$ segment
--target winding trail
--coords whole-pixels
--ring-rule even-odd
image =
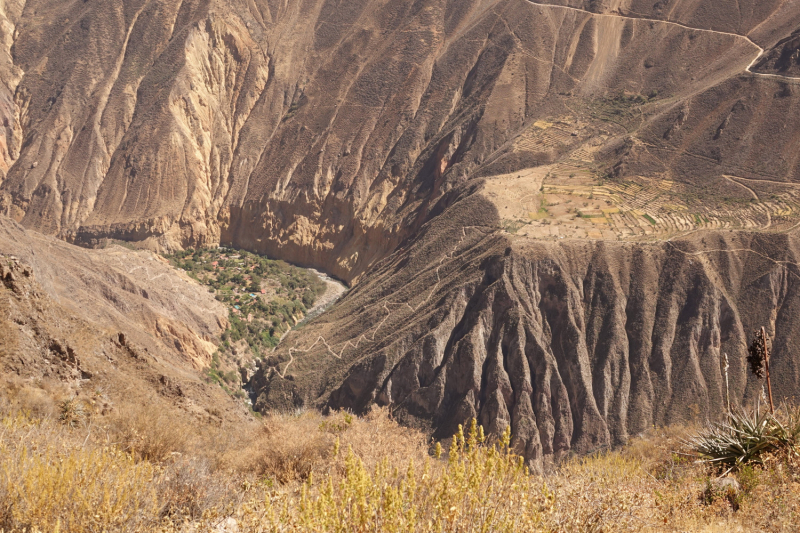
[[[728,36],[746,40],[751,45],[759,52],[745,69],[745,72],[754,76],[781,80],[786,81],[793,81],[800,82],[800,77],[793,77],[774,74],[769,74],[754,72],[751,69],[764,54],[765,50],[746,35],[703,28],[699,28],[673,21],[651,18],[643,16],[627,15],[620,13],[595,13],[584,9],[553,4],[537,2],[533,0],[525,0],[529,3],[536,6],[545,8],[560,9],[587,14],[591,16],[600,18],[605,17],[644,21],[671,25],[692,31],[705,32]]]
[[[344,343],[338,353],[321,334],[308,348],[298,348],[294,347],[289,349],[290,360],[279,374],[281,378],[285,378],[288,370],[295,360],[295,354],[303,354],[308,353],[319,345],[323,345],[330,356],[342,361],[344,353],[347,348],[357,349],[364,342],[374,342],[378,332],[386,322],[394,313],[388,307],[407,307],[414,313],[431,299],[438,289],[442,281],[440,271],[445,262],[452,259],[460,246],[467,236],[467,229],[473,229],[486,230],[484,226],[464,226],[462,230],[462,236],[450,252],[443,257],[436,268],[436,282],[426,297],[417,306],[412,306],[407,302],[394,302],[376,303],[372,306],[380,306],[386,313],[382,320],[372,329],[360,335],[355,342],[349,340]],[[775,259],[766,254],[750,248],[715,249],[695,251],[687,251],[682,249],[670,240],[663,242],[684,255],[702,257],[716,253],[752,253],[777,265],[786,266],[794,266],[800,269],[800,263]],[[790,269],[786,269],[789,274],[800,279],[800,275]],[[497,230],[488,228],[489,235]]]
[[[363,341],[374,342],[377,333],[389,318],[394,314],[388,307],[407,307],[414,313],[431,299],[438,289],[442,281],[440,271],[446,261],[451,260],[467,236],[467,230],[484,230],[489,229],[488,233],[494,233],[497,228],[489,228],[482,226],[463,226],[462,235],[450,252],[444,255],[435,269],[436,281],[427,296],[415,307],[406,302],[387,302],[380,304],[386,314],[380,322],[373,328],[370,335],[369,330],[358,337],[355,342],[347,341],[343,344],[339,353],[334,350],[324,337],[320,335],[308,348],[289,348],[290,359],[280,374],[281,378],[285,378],[288,369],[295,360],[294,353],[307,353],[320,344],[324,346],[329,354],[335,358],[341,360],[345,351],[348,347],[357,349]],[[374,303],[371,307],[379,305],[379,303]]]
[[[723,174],[722,177],[732,183],[748,191],[752,196],[752,198],[760,202],[760,198],[756,191],[744,184],[740,182],[736,176],[728,175]],[[772,225],[772,217],[770,211],[767,207],[762,205],[762,207],[767,218],[767,224],[761,229],[769,229]]]
[[[704,257],[710,254],[719,253],[750,253],[760,257],[779,266],[793,266],[800,269],[800,265],[796,262],[775,259],[766,254],[750,248],[715,249],[696,251],[692,252],[684,250],[671,241],[664,241],[675,250],[687,256]],[[800,275],[787,267],[786,272],[800,280]]]
[[[130,257],[126,254],[112,250],[98,257],[102,263],[132,278],[132,283],[144,280],[148,284],[163,277],[167,277],[168,284],[166,288],[174,299],[173,304],[185,303],[185,307],[196,313],[214,317],[218,315],[210,309],[197,305],[197,301],[189,298],[178,288],[181,284],[176,282],[176,278],[186,283],[191,283],[190,278],[181,276],[181,270],[173,267],[169,263],[165,264],[155,262],[152,266],[153,270],[164,270],[160,273],[152,274],[150,265],[138,265],[131,267],[130,263],[127,263],[123,260]],[[133,273],[139,270],[144,270],[144,275],[141,279]],[[158,307],[165,307],[160,301],[150,299],[151,305],[157,302]],[[144,261],[153,261],[153,259],[140,258]]]

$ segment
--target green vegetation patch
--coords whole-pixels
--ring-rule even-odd
[[[230,326],[223,334],[217,357],[207,372],[208,380],[231,387],[238,380],[238,376],[221,369],[226,365],[219,363],[230,360],[233,355],[233,345],[245,341],[255,357],[264,357],[266,352],[277,346],[282,336],[306,315],[318,298],[326,289],[326,284],[310,271],[276,260],[244,251],[220,247],[214,248],[182,251],[166,257],[172,265],[185,271],[194,279],[207,286],[217,299],[228,307]]]
[[[538,210],[538,214],[541,215],[548,215],[549,213],[548,208],[547,210],[548,204],[548,203],[546,199],[543,194],[540,200],[540,206]]]
[[[503,220],[502,224],[504,231],[511,234],[515,234],[523,227],[530,223],[525,221],[517,220]]]

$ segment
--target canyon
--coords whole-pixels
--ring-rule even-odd
[[[800,363],[796,351],[797,228],[800,224],[800,72],[797,59],[800,2],[793,0],[395,0],[182,0],[0,0],[0,211],[7,242],[1,252],[18,257],[46,284],[54,265],[111,276],[109,250],[82,250],[121,241],[158,253],[223,244],[318,269],[352,286],[334,306],[290,333],[247,383],[255,409],[263,411],[311,407],[366,412],[375,404],[388,407],[397,419],[444,439],[473,416],[493,435],[511,425],[515,448],[533,464],[544,466],[565,455],[618,445],[649,427],[716,416],[725,402],[721,355],[730,357],[730,394],[737,404],[753,402],[762,386],[745,368],[744,357],[751,331],[764,325],[774,339],[775,395],[792,399],[800,385]],[[224,327],[224,309],[188,281],[151,289],[149,278],[129,282],[151,295],[185,287],[186,303],[136,317],[141,343],[189,373],[206,365]],[[105,340],[121,318],[109,311],[99,318],[73,306],[67,313],[106,327]],[[166,327],[181,347],[152,344]],[[45,251],[24,255],[16,250],[30,241]],[[54,285],[50,293],[78,301],[80,297]]]

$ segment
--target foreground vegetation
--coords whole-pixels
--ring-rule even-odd
[[[4,531],[80,532],[87,531],[300,531],[729,531],[796,531],[800,520],[800,461],[792,448],[775,448],[731,471],[721,484],[719,468],[690,458],[693,451],[683,445],[696,432],[689,427],[656,430],[618,450],[567,460],[548,475],[529,474],[521,459],[508,448],[509,434],[491,442],[475,424],[458,434],[448,446],[431,448],[421,433],[396,425],[385,410],[376,410],[363,419],[341,412],[325,417],[313,411],[269,417],[235,429],[186,423],[142,409],[124,410],[105,416],[92,413],[90,404],[78,409],[66,402],[56,403],[49,409],[25,409],[25,402],[4,400],[0,425],[0,528]]]
[[[762,463],[767,459],[777,454],[785,454],[796,455],[800,453],[800,412],[785,408],[777,415],[757,408],[751,412],[741,410],[729,412],[725,420],[711,425],[690,439],[687,443],[690,449],[696,453],[698,458],[713,467],[726,469],[732,471],[754,463]]]

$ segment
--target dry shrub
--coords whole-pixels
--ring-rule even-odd
[[[680,428],[652,431],[619,450],[568,460],[546,476],[528,474],[520,459],[509,452],[507,433],[498,447],[487,444],[477,427],[453,439],[453,448],[439,459],[428,456],[424,435],[396,425],[385,410],[375,410],[363,419],[339,412],[327,417],[314,412],[275,416],[238,432],[210,426],[182,426],[168,433],[170,419],[149,417],[147,410],[106,418],[95,416],[88,425],[71,427],[54,419],[36,420],[23,416],[5,416],[0,431],[0,529],[38,531],[103,531],[220,532],[235,522],[240,533],[274,531],[462,531],[796,531],[800,518],[800,459],[790,453],[765,457],[763,465],[745,468],[732,474],[742,487],[736,494],[712,489],[716,473],[678,453],[689,429]],[[171,434],[191,431],[196,437],[172,440]],[[115,446],[113,437],[129,435]],[[98,430],[105,424],[109,435]]]
[[[103,421],[105,427],[107,441],[138,458],[157,463],[163,463],[193,450],[199,428],[197,424],[192,425],[151,405],[133,405],[124,407]]]
[[[55,381],[43,380],[33,383],[12,375],[5,378],[0,384],[0,412],[7,413],[25,413],[34,418],[56,418],[60,415],[59,402],[71,397],[69,390],[62,383]]]
[[[521,459],[511,453],[509,448],[510,434],[505,434],[498,447],[485,445],[482,432],[474,425],[466,435],[461,431],[454,440],[446,461],[427,458],[420,464],[406,458],[403,464],[392,464],[387,458],[378,462],[372,470],[351,449],[342,455],[344,470],[340,476],[336,471],[315,481],[313,475],[303,484],[299,496],[294,497],[295,491],[274,491],[243,506],[237,517],[244,531],[329,531],[334,532],[369,531],[393,532],[418,531],[534,531],[542,522],[542,516],[552,501],[551,495],[538,479],[529,475]],[[334,450],[335,461],[341,456]]]
[[[158,515],[161,518],[167,517],[174,521],[197,520],[208,510],[230,508],[238,499],[240,495],[235,477],[216,471],[207,459],[193,457],[178,459],[164,469],[155,486],[159,501],[160,509]]]
[[[252,474],[259,478],[267,478],[282,483],[286,483],[307,477],[316,464],[325,462],[329,456],[333,446],[333,439],[325,432],[319,429],[321,418],[319,414],[307,412],[296,416],[278,415],[267,417],[262,425],[251,429],[247,435],[242,436],[241,442],[225,451],[221,458],[222,465],[239,472]]]
[[[429,456],[429,448],[426,435],[417,430],[400,426],[397,422],[391,419],[389,410],[385,408],[375,408],[363,418],[354,418],[346,431],[342,432],[338,435],[342,451],[352,450],[354,454],[362,461],[367,469],[374,469],[382,460],[394,465],[406,465],[410,460],[421,465]],[[333,421],[344,414],[339,414],[333,417]]]
[[[84,447],[70,440],[71,431],[45,421],[36,422],[21,416],[3,418],[0,443],[0,529],[7,531],[23,530],[75,532],[92,531],[137,531],[152,520],[159,508],[153,482],[157,470],[148,462],[137,462],[129,455],[115,448]]]
[[[456,440],[457,448],[445,462],[431,459],[411,463],[401,450],[424,450],[424,446],[369,446],[363,461],[354,449],[332,454],[329,469],[315,468],[300,490],[294,485],[275,489],[241,507],[236,516],[243,531],[281,530],[304,531],[573,531],[580,532],[617,531],[795,531],[800,520],[800,472],[790,457],[776,458],[771,467],[736,474],[742,489],[736,496],[707,501],[703,496],[713,473],[688,459],[680,445],[695,428],[673,427],[649,432],[622,449],[569,460],[545,477],[526,474],[517,456],[485,445],[474,447],[475,432]],[[396,454],[367,468],[366,463],[375,448]],[[339,433],[341,443],[358,433],[353,428]],[[391,420],[376,420],[374,425],[389,424],[385,430],[391,432]]]
[[[95,427],[75,428],[54,420],[36,420],[20,414],[2,418],[0,425],[0,531],[109,531],[154,531],[163,519],[180,521],[195,520],[215,509],[231,511],[240,497],[240,482],[236,477],[216,470],[210,460],[199,456],[168,455],[168,460],[158,465],[144,457],[143,453],[129,452],[115,445],[104,444],[105,437],[99,439]],[[172,449],[163,440],[154,450]]]
[[[137,460],[159,465],[161,476],[154,482],[159,502],[158,517],[193,521],[211,509],[228,507],[236,498],[237,490],[240,484],[238,477],[228,472],[218,471],[219,454],[235,447],[236,439],[232,439],[230,430],[199,422],[191,423],[159,409],[154,405],[131,405],[121,409],[103,421],[106,429],[105,441],[127,453]]]
[[[739,522],[750,526],[753,530],[770,531],[798,531],[800,527],[800,459],[795,455],[768,458],[765,465],[754,466],[737,473],[736,477],[741,484],[743,493],[740,498],[740,506],[736,515]]]
[[[262,425],[252,430],[243,441],[229,448],[222,459],[222,464],[239,472],[250,472],[262,479],[273,480],[281,484],[305,480],[312,472],[321,473],[344,472],[343,458],[333,462],[334,451],[337,441],[342,449],[351,449],[370,469],[385,458],[392,462],[406,462],[412,458],[420,462],[427,456],[424,434],[401,427],[390,419],[388,410],[376,408],[363,419],[344,412],[338,412],[326,417],[315,411],[307,411],[296,414],[273,414],[265,418]]]
[[[623,454],[639,461],[647,468],[656,468],[667,462],[674,460],[675,453],[683,448],[683,444],[696,429],[694,425],[674,425],[660,428],[654,428],[642,434],[631,439],[627,445],[619,450]]]

